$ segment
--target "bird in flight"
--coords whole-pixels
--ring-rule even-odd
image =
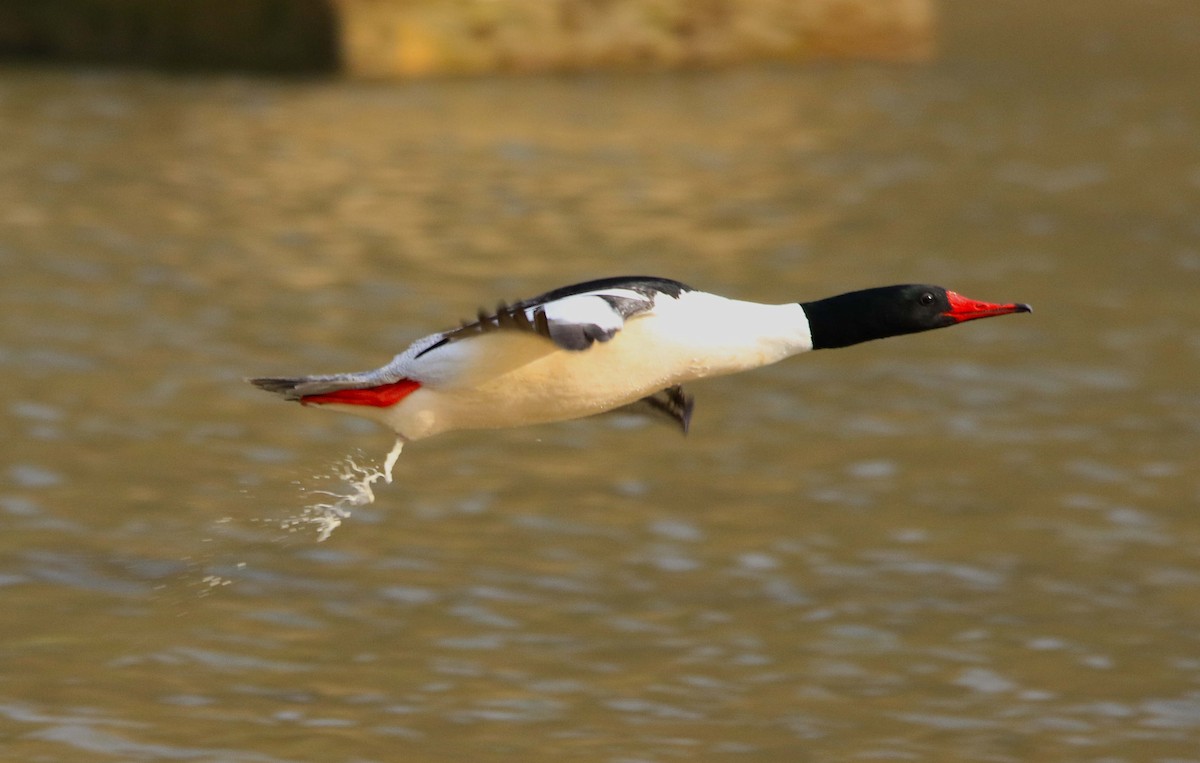
[[[695,400],[682,386],[692,381],[758,368],[808,350],[840,348],[872,340],[952,326],[967,321],[1032,310],[1026,303],[998,304],[976,301],[937,286],[913,284],[876,287],[807,302],[772,305],[721,297],[663,277],[627,276],[595,280],[559,288],[533,298],[499,306],[456,328],[419,339],[379,369],[352,373],[250,379],[251,384],[289,400],[371,418],[394,430],[398,441],[386,460],[387,479],[403,444],[453,430],[503,428],[579,418],[625,408],[663,415],[687,432]]]

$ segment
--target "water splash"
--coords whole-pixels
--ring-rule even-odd
[[[331,500],[320,500],[304,507],[299,515],[284,520],[281,527],[292,532],[313,527],[317,532],[319,542],[327,540],[343,521],[351,516],[353,508],[370,504],[375,500],[374,485],[382,478],[387,485],[393,482],[392,472],[403,446],[403,440],[398,438],[380,466],[361,465],[351,456],[345,457],[326,478],[341,480],[348,491],[312,490],[313,494],[326,497]]]

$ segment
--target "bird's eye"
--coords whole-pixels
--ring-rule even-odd
[[[919,304],[923,306],[927,306],[933,304],[935,300],[935,296],[931,293],[927,292],[922,294],[919,298]]]

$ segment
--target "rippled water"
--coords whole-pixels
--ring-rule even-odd
[[[945,59],[933,68],[750,69],[725,73],[439,82],[399,86],[11,69],[0,73],[0,365],[5,371],[0,545],[0,752],[10,761],[749,760],[1200,761],[1200,299],[1200,102],[1195,99],[1200,18],[1189,3],[1158,2],[1153,24],[1061,5],[1054,29],[1023,33],[1031,19],[964,2],[947,18]],[[450,435],[408,447],[390,484],[320,544],[313,528],[286,526],[326,490],[340,491],[343,460],[377,466],[392,439],[368,424],[277,402],[241,382],[248,374],[363,369],[498,298],[516,298],[580,278],[634,271],[673,276],[710,290],[761,301],[806,299],[879,283],[929,279],[982,299],[1031,301],[1037,313],[807,357],[701,386],[691,435],[616,417],[518,431]]]

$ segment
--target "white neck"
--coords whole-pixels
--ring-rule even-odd
[[[813,349],[807,317],[799,304],[770,305],[731,299],[702,292],[686,292],[677,300],[659,300],[652,318],[643,322],[631,321],[626,330],[645,329],[648,349],[666,351],[669,347],[678,362],[686,360],[687,376],[676,381],[733,373],[770,364],[795,354]]]

